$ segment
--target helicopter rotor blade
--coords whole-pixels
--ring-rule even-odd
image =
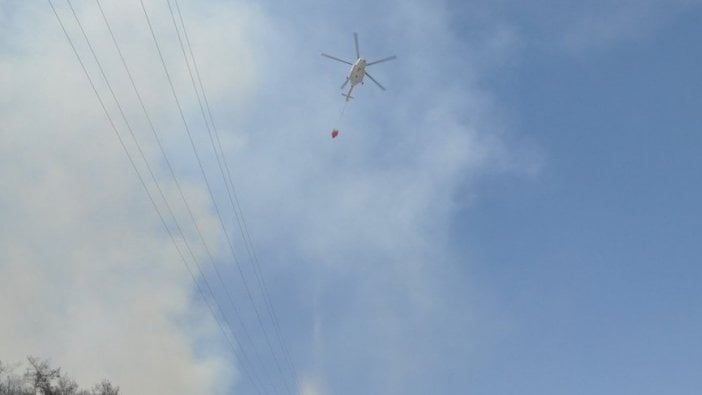
[[[369,74],[366,72],[365,71],[365,75],[371,79],[374,83],[384,91],[386,90],[382,85]]]
[[[358,36],[356,32],[354,32],[354,37],[355,47],[356,51],[357,59],[360,58],[360,53],[359,49]]]
[[[397,58],[394,54],[393,56],[388,57],[383,59],[372,62],[366,64],[366,67],[383,62],[393,60]]]
[[[349,82],[349,78],[346,78],[345,82],[344,82],[340,88],[341,89],[343,90],[348,83]]]
[[[330,59],[338,61],[349,65],[353,65],[352,63],[338,58],[324,53],[321,54],[321,55]]]

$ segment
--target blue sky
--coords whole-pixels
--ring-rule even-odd
[[[516,114],[511,132],[537,145],[544,151],[546,164],[535,178],[526,180],[512,177],[484,178],[478,188],[482,198],[458,215],[453,225],[456,243],[464,243],[473,263],[468,272],[491,290],[511,325],[490,362],[479,368],[474,377],[478,393],[694,393],[699,386],[700,349],[700,292],[697,286],[701,276],[699,233],[700,202],[699,168],[701,80],[699,71],[702,59],[693,37],[699,37],[699,7],[689,7],[659,26],[644,26],[636,36],[599,44],[574,55],[560,51],[541,37],[526,36],[522,55],[489,82],[494,93]],[[548,29],[531,16],[513,18],[536,32]]]
[[[312,2],[180,1],[199,67],[266,282],[297,370],[300,395],[379,393],[399,394],[694,393],[700,387],[702,307],[699,229],[702,57],[699,48],[701,4],[695,1],[510,2],[506,1],[436,2],[414,1],[316,3]],[[0,101],[0,188],[0,213],[10,225],[0,232],[0,315],[3,361],[21,360],[27,353],[48,357],[85,383],[109,377],[128,393],[141,389],[179,393],[255,393],[187,275],[105,119],[48,5],[0,2],[0,86],[6,94]],[[148,35],[138,2],[103,2],[206,240],[238,306],[241,320],[233,320],[229,329],[241,337],[243,321],[252,335],[243,350],[256,360],[249,368],[271,379],[263,393],[285,393],[223,235]],[[74,2],[142,145],[204,268],[210,264],[137,105],[94,2]],[[198,148],[207,153],[207,136],[164,2],[146,0]],[[396,53],[399,60],[372,67],[372,73],[389,91],[365,83],[340,118],[343,100],[338,91],[347,67],[318,56],[323,51],[344,58],[353,57],[353,31],[359,32],[361,52],[371,60]],[[236,226],[227,223],[258,309],[265,309]],[[203,155],[218,206],[227,209],[227,198],[212,155]],[[84,59],[91,59],[65,3],[55,2]],[[211,269],[206,269],[218,301],[231,316],[227,298]],[[88,65],[102,95],[109,97],[94,65]],[[334,141],[328,137],[332,127],[342,132]]]

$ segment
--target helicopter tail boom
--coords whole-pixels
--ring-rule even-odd
[[[351,95],[352,90],[353,92],[354,84],[352,84],[348,92],[346,93],[342,93],[340,94],[346,98],[346,101],[350,101],[350,99],[354,98]]]

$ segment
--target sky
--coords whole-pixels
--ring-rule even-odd
[[[48,2],[0,0],[0,255],[0,362],[16,362],[30,355],[47,358],[83,384],[108,378],[126,393],[221,394],[593,394],[694,394],[702,385],[702,302],[701,185],[702,105],[701,1],[367,1],[323,3],[308,1],[178,1],[236,194],[224,183],[210,137],[214,130],[204,119],[169,12],[175,1],[143,0],[164,58],[161,62],[139,1],[100,1],[158,136],[152,132],[95,1],[71,1],[125,115],[118,108],[66,1],[52,1],[114,124],[113,129]],[[353,32],[359,32],[360,52],[371,61],[395,54],[399,59],[369,68],[386,92],[369,83],[354,88],[354,99],[345,105],[339,89],[349,68],[320,56],[321,51],[353,61]]]

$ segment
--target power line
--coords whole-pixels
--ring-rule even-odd
[[[212,201],[221,227],[224,234],[236,267],[245,289],[248,298],[251,302],[255,312],[266,341],[272,352],[272,347],[259,312],[250,289],[248,282],[241,266],[233,245],[231,238],[224,223],[220,208],[216,200],[208,177],[206,173],[199,153],[193,139],[191,131],[184,114],[182,106],[178,97],[169,71],[166,65],[165,60],[156,36],[147,10],[142,0],[140,2],[143,11],[163,68],[169,84],[175,102],[189,140],[197,161],[199,169],[207,187],[208,192]],[[273,354],[278,370],[282,372],[275,353]],[[283,382],[288,392],[291,393],[287,383],[283,378]]]
[[[298,386],[296,369],[283,337],[275,310],[271,301],[266,283],[260,267],[260,263],[238,198],[231,174],[230,168],[223,150],[219,133],[214,120],[197,64],[196,58],[193,52],[186,26],[179,5],[178,0],[174,0],[178,15],[183,29],[183,33],[193,64],[198,83],[200,88],[213,130],[226,172],[226,178],[222,169],[222,165],[219,161],[218,151],[213,142],[210,133],[210,137],[225,184],[226,190],[248,253],[260,288],[262,292],[266,308],[271,319],[282,350],[294,380]],[[169,1],[167,0],[172,18],[173,14]],[[189,77],[194,78],[188,65]],[[202,105],[198,94],[198,99],[202,112]],[[207,126],[207,119],[203,111],[203,115]],[[187,57],[184,52],[185,59],[187,65]],[[194,87],[196,94],[198,89]],[[182,40],[180,43],[182,48]],[[173,20],[175,26],[175,19]]]
[[[124,68],[129,78],[131,85],[156,141],[181,199],[185,206],[189,216],[201,241],[204,246],[210,262],[214,269],[220,284],[227,296],[228,300],[241,327],[245,338],[253,349],[253,342],[246,325],[242,318],[234,300],[225,283],[222,276],[217,267],[210,249],[207,244],[191,208],[186,198],[170,161],[166,153],[160,138],[146,107],[122,52],[99,0],[95,0],[98,6]],[[258,359],[258,354],[254,352],[254,356]],[[245,350],[242,346],[242,353],[245,354]],[[259,358],[259,363],[262,363]]]
[[[240,361],[245,374],[252,383],[257,393],[261,394],[260,390],[253,380],[249,371],[245,364],[240,360],[235,347],[230,338],[227,331],[206,297],[195,276],[189,266],[185,257],[179,247],[175,237],[168,226],[166,221],[147,186],[145,181],[126,145],[92,79],[74,44],[63,23],[52,1],[48,0],[50,6],[86,77],[117,138],[151,203],[159,218],[164,228],[167,232],[198,291],[214,318],[228,343],[235,358]],[[80,27],[80,23],[70,1],[67,1]],[[225,317],[220,307],[220,313]],[[198,264],[198,270],[202,273]],[[81,30],[85,33],[81,25]],[[235,336],[236,341],[239,346],[238,341]],[[91,52],[94,52],[91,47]]]
[[[213,136],[212,130],[209,125],[207,116],[203,107],[203,102],[198,91],[192,68],[191,68],[170,1],[166,0],[173,23],[192,84],[208,134],[227,193],[233,211],[236,217],[249,256],[251,256],[250,246],[247,242],[243,228],[230,190],[231,176],[228,184],[222,161]],[[240,268],[240,273],[258,320],[266,342],[285,386],[288,392],[291,392],[277,356],[274,350],[259,311],[253,298],[249,291],[248,284]],[[260,268],[257,271],[257,266],[252,263],[256,262],[252,258],[251,260],[257,282],[263,296],[264,302],[272,321],[275,329],[277,325],[275,317],[271,312],[268,296],[261,279]],[[178,3],[176,0],[176,4],[183,30],[196,73],[200,82],[200,88],[207,104],[207,102],[196,61],[187,34]],[[216,134],[218,143],[221,150],[221,142],[218,134]],[[212,121],[209,105],[207,105],[210,116],[210,121]],[[234,255],[237,265],[241,264]],[[280,347],[285,350],[282,342]],[[224,158],[223,150],[220,155]],[[283,339],[279,335],[279,341]],[[277,329],[275,333],[280,333]]]

